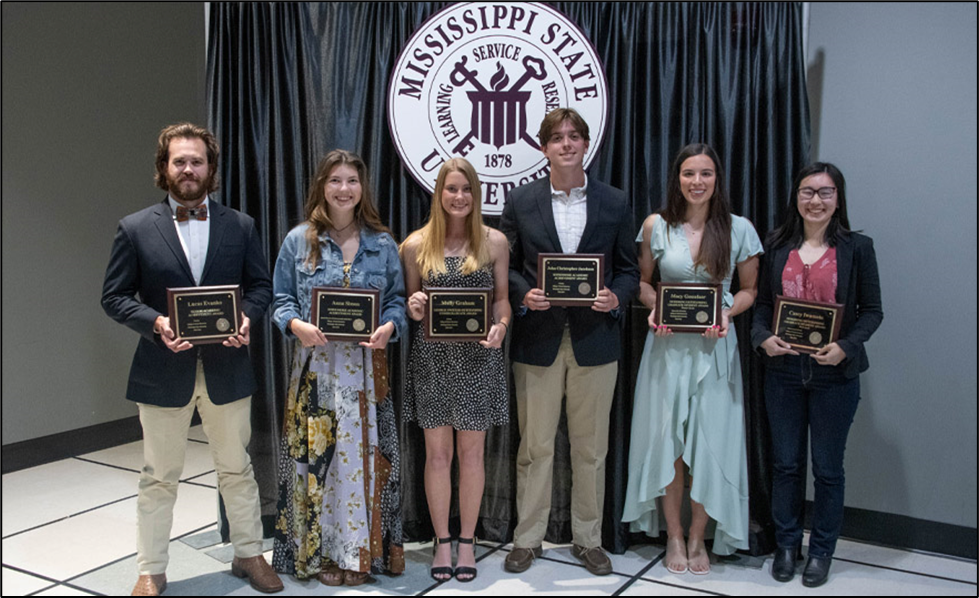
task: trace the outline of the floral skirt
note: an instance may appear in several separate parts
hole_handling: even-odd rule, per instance
[[[389,392],[385,351],[367,351],[355,343],[331,342],[325,346],[306,348],[297,344],[285,409],[283,437],[280,449],[278,514],[274,536],[273,568],[306,580],[332,565],[351,571],[397,574],[404,572],[401,520],[400,467],[395,416]]]

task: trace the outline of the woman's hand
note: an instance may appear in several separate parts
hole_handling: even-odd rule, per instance
[[[784,355],[800,355],[788,343],[773,334],[760,345],[766,352],[767,356],[774,357]]]
[[[409,316],[416,321],[420,321],[424,318],[425,308],[428,298],[427,294],[423,291],[417,291],[408,298],[407,305]]]
[[[825,346],[816,353],[811,356],[821,365],[835,366],[842,362],[846,357],[845,352],[840,348],[838,344],[834,342]]]
[[[673,334],[672,330],[668,326],[664,325],[660,326],[656,324],[656,315],[655,308],[652,308],[648,319],[649,328],[653,331],[655,336],[660,337],[665,337]]]
[[[387,344],[395,329],[394,324],[390,322],[386,322],[376,329],[368,341],[358,343],[363,347],[370,349],[385,349]]]
[[[500,348],[506,336],[507,328],[503,323],[495,323],[490,329],[486,340],[479,341],[479,344],[486,348]]]
[[[328,341],[322,331],[317,327],[309,323],[303,321],[297,318],[293,318],[289,323],[289,328],[294,335],[301,341],[304,347],[321,346],[326,345]]]
[[[726,309],[722,309],[722,316],[720,325],[716,325],[704,331],[703,336],[709,339],[719,339],[727,336],[729,327],[729,318],[730,310]]]

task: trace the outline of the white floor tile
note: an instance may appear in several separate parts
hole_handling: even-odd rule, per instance
[[[945,577],[975,584],[977,580],[977,562],[970,562],[933,555],[877,546],[853,541],[839,540],[835,556],[839,558],[940,577]]]
[[[97,595],[90,593],[81,591],[71,587],[63,586],[57,586],[35,594],[37,596],[92,596]]]
[[[463,592],[476,595],[522,595],[531,593],[549,595],[609,595],[625,584],[629,578],[614,574],[600,577],[591,575],[582,567],[563,562],[557,562],[546,559],[538,559],[527,572],[520,574],[507,573],[503,568],[506,551],[500,550],[479,561],[479,576],[472,582],[464,584],[454,580],[443,584],[427,595],[455,595]]]
[[[818,589],[818,595],[930,595],[938,594],[955,595],[976,595],[976,586],[924,577],[910,573],[899,572],[841,561],[834,561],[828,583]],[[812,591],[801,586],[801,567],[796,578],[788,583],[776,582],[771,576],[771,558],[768,558],[761,570],[714,562],[709,575],[697,576],[687,573],[681,575],[671,574],[660,563],[645,573],[642,579],[692,589],[734,595],[772,596],[777,595],[812,595]]]
[[[132,498],[2,540],[3,563],[58,580],[65,580],[135,552],[136,520],[136,499]],[[175,509],[172,536],[178,536],[214,522],[216,518],[216,491],[191,485],[181,484]],[[71,555],[71,558],[52,558],[52,554]]]
[[[2,596],[23,596],[54,585],[50,581],[43,579],[4,567],[2,569]]]
[[[69,459],[2,475],[2,535],[4,536],[63,518],[137,493],[138,474],[72,459]]]
[[[648,596],[652,595],[659,596],[706,596],[704,592],[680,586],[669,585],[664,583],[655,583],[639,579],[620,594],[623,596]]]
[[[638,545],[631,548],[621,555],[607,553],[613,565],[613,572],[625,575],[632,576],[638,573],[664,551],[663,547],[655,545]],[[576,565],[580,565],[580,561],[572,555],[572,545],[568,544],[559,545],[543,542],[544,557],[548,559],[557,560]],[[507,550],[511,549],[513,545],[506,545]]]
[[[139,441],[86,454],[80,457],[90,460],[136,471],[141,471],[143,464],[143,441]],[[186,451],[184,468],[181,479],[193,477],[214,469],[213,460],[208,445],[197,442],[188,441]]]

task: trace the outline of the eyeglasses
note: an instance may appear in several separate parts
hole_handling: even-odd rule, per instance
[[[798,190],[798,196],[803,199],[808,200],[812,199],[817,193],[821,199],[830,199],[836,195],[836,187],[826,186],[828,187],[822,187],[817,189],[809,187],[803,187]]]

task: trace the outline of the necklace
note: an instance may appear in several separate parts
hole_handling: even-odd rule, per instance
[[[345,232],[356,224],[358,220],[354,219],[346,225],[340,228],[333,228],[331,236],[337,239],[341,238],[341,233]]]

